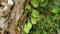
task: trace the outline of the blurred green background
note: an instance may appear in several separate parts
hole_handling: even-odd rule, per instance
[[[23,30],[22,34],[60,34],[60,0],[28,0],[25,2],[25,6],[24,13],[26,19],[26,23],[24,23],[24,22],[20,20],[20,24],[23,26]],[[19,32],[20,30],[19,26],[18,28],[17,28]]]

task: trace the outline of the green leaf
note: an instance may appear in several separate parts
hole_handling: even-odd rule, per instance
[[[26,6],[26,8],[29,9],[31,9],[31,7],[29,3],[27,1]]]
[[[25,23],[24,29],[25,33],[29,33],[29,29],[28,29],[26,24]]]
[[[39,11],[34,9],[33,10],[31,16],[36,17],[40,16],[39,15]]]
[[[31,20],[32,24],[36,24],[37,22],[37,18],[31,17]]]
[[[43,30],[43,34],[49,34],[47,32]]]
[[[20,27],[17,27],[17,30],[20,31]]]
[[[28,29],[31,29],[32,27],[32,25],[29,20],[27,24]]]
[[[54,13],[58,13],[58,8],[54,7],[53,9],[52,7],[52,12]]]
[[[58,29],[58,34],[60,34],[60,29]]]
[[[34,33],[36,34],[40,34],[40,31],[38,30]]]
[[[30,22],[29,20],[27,24],[25,24],[24,29],[25,32],[28,33],[29,33],[30,29],[32,28],[32,24]]]
[[[40,0],[40,6],[43,7],[47,5],[48,1],[49,0]]]
[[[32,5],[35,7],[38,7],[39,1],[40,0],[30,0]]]

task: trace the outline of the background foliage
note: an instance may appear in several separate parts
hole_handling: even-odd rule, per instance
[[[23,33],[21,34],[58,34],[56,33],[60,34],[59,32],[60,30],[60,24],[59,26],[60,22],[59,24],[60,20],[60,4],[59,6],[60,1],[58,0],[27,0],[25,5],[24,14],[26,19],[26,23],[20,21],[21,25],[22,23],[23,29]],[[18,32],[20,30],[19,26],[18,28],[17,26]]]

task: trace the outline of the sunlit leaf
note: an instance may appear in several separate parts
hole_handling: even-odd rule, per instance
[[[32,5],[35,7],[38,7],[39,1],[40,0],[30,0]]]
[[[27,26],[28,29],[31,29],[32,27],[32,23],[31,25],[30,21],[28,21]]]
[[[20,31],[20,27],[17,27],[17,30]]]
[[[37,19],[33,17],[31,17],[31,20],[32,24],[36,24],[37,23]]]
[[[29,33],[30,29],[32,28],[32,24],[30,22],[29,20],[27,24],[25,24],[24,29],[25,32],[28,33]]]
[[[25,23],[24,29],[25,33],[29,33],[29,29],[28,29],[26,24]]]
[[[34,17],[38,17],[39,15],[39,11],[34,9],[33,10],[31,15]]]
[[[29,3],[27,1],[26,6],[26,8],[29,9],[31,9],[31,7]]]
[[[52,12],[54,13],[58,13],[58,8],[54,7],[53,9],[52,7]]]

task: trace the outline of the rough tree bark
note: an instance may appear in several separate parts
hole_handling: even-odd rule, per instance
[[[15,4],[15,5],[11,13],[10,20],[12,20],[11,23],[10,27],[9,25],[9,30],[10,34],[14,34],[14,32],[18,23],[18,21],[20,18],[23,11],[23,6],[24,0],[14,0]]]
[[[4,22],[8,24],[8,26],[7,24],[8,28],[6,28],[6,31],[10,32],[6,34],[22,34],[20,32],[18,33],[14,32],[16,31],[16,28],[18,24],[18,22],[23,12],[23,4],[25,0],[14,0],[14,5],[10,8],[12,8],[8,16],[9,17],[5,19],[8,19]],[[4,31],[5,33],[5,29],[2,33],[1,31],[1,34],[5,34]],[[4,21],[3,19],[2,21]],[[0,21],[1,21],[1,20],[0,19]]]

